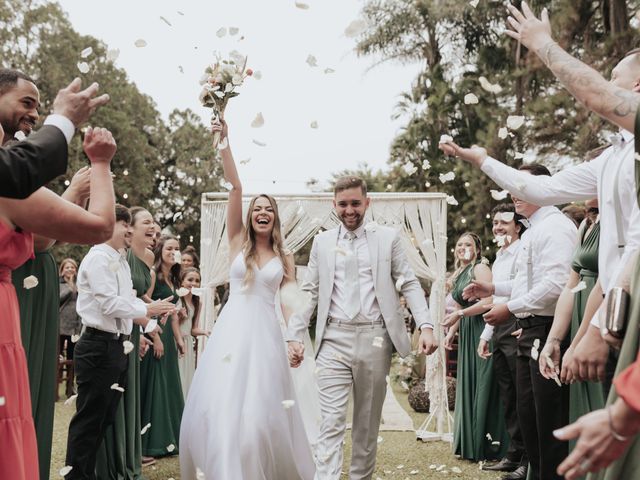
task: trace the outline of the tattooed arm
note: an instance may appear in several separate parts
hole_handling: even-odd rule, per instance
[[[535,52],[546,65],[574,97],[592,111],[613,123],[633,133],[636,110],[640,105],[640,94],[615,86],[609,82],[598,72],[566,52],[552,39],[548,13],[546,8],[542,11],[541,20],[537,19],[527,4],[522,1],[522,13],[512,5],[507,6],[511,14],[508,21],[513,30],[507,30],[506,34],[519,41],[526,47]]]

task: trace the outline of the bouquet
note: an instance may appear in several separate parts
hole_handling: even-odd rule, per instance
[[[200,83],[203,87],[199,97],[202,105],[212,109],[212,122],[218,121],[222,118],[229,99],[239,95],[235,88],[242,85],[245,79],[253,74],[252,70],[246,68],[247,58],[236,51],[232,51],[229,55],[229,59],[221,59],[220,55],[216,53],[216,62],[206,67],[205,72],[200,81]],[[220,141],[220,134],[218,131],[214,137],[213,144],[215,149]]]

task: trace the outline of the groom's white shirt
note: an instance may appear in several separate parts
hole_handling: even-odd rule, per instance
[[[405,298],[418,327],[433,327],[425,298],[424,291],[408,263],[401,240],[399,232],[395,229],[374,224],[363,228],[364,232],[361,242],[366,240],[374,297],[370,300],[371,286],[366,280],[363,271],[367,269],[359,262],[361,298],[361,314],[372,320],[378,319],[368,317],[376,314],[376,306],[382,316],[388,333],[396,349],[402,357],[410,353],[410,344],[395,283],[402,277],[404,281],[401,287],[401,292]],[[344,313],[339,316],[341,297],[340,282],[344,280],[344,272],[341,279],[338,271],[339,239],[342,226],[320,233],[314,239],[305,278],[301,288],[310,294],[310,301],[306,309],[291,316],[285,340],[302,342],[311,317],[317,305],[318,308],[316,330],[316,356],[322,342],[328,317],[335,315],[340,319],[346,319]],[[358,248],[358,255],[364,255],[365,249]]]
[[[364,224],[354,231],[356,237],[352,242],[353,249],[357,258],[359,275],[360,295],[360,311],[359,315],[367,320],[374,321],[380,319],[381,313],[376,297],[371,260]],[[334,284],[329,311],[329,317],[336,319],[348,321],[349,316],[345,313],[346,299],[346,278],[345,265],[346,255],[340,252],[335,258],[335,267]],[[347,229],[341,224],[338,228],[337,246],[347,253],[350,249],[349,241],[346,237]]]

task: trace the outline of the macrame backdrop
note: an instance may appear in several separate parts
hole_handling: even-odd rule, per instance
[[[444,312],[444,285],[446,270],[446,195],[438,193],[369,193],[371,204],[365,221],[394,227],[401,232],[409,263],[417,276],[431,282],[430,307],[436,340],[441,343],[443,333],[440,325]],[[215,287],[228,281],[230,259],[226,229],[227,193],[204,193],[202,199],[201,226],[201,262],[202,286],[207,287],[203,302],[203,313],[200,317],[201,327],[210,330],[216,318]],[[322,229],[332,229],[340,223],[334,212],[331,192],[299,195],[274,195],[278,204],[286,248],[295,253],[315,236]],[[426,387],[430,394],[430,416],[418,433],[419,437],[425,439],[443,438],[445,432],[451,431],[446,389],[444,349],[440,347],[437,352],[427,358],[426,377]],[[433,420],[437,433],[433,434],[425,430]],[[245,214],[251,197],[246,195],[243,200]]]

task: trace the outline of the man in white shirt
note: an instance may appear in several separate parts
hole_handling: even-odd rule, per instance
[[[521,240],[521,249],[516,262],[515,279],[488,284],[474,281],[464,290],[464,296],[471,298],[484,298],[491,295],[509,296],[509,302],[495,305],[484,316],[486,322],[493,325],[504,323],[513,315],[517,318],[517,326],[523,330],[517,342],[516,376],[517,389],[518,417],[532,472],[532,479],[549,480],[560,479],[555,470],[568,453],[567,443],[558,441],[553,435],[554,430],[567,424],[568,418],[568,386],[559,387],[540,375],[537,358],[538,349],[544,345],[553,320],[556,302],[569,276],[571,262],[577,239],[577,230],[573,222],[554,206],[541,207],[524,201],[512,194],[516,212],[526,217],[530,226]],[[520,167],[533,175],[551,175],[545,167],[535,163]]]
[[[137,298],[134,292],[129,265],[123,253],[130,243],[130,215],[128,209],[121,205],[116,205],[116,221],[112,237],[106,243],[93,246],[80,265],[77,282],[78,294],[76,308],[85,329],[75,347],[74,358],[74,368],[78,387],[77,410],[70,423],[67,444],[66,465],[73,469],[64,477],[69,480],[78,479],[95,479],[96,452],[103,439],[106,427],[113,422],[118,404],[126,385],[128,358],[133,346],[129,341],[134,319],[163,314],[175,310],[175,306],[166,300],[158,301],[148,304]]]
[[[527,201],[543,206],[561,204],[579,200],[599,199],[602,231],[608,233],[601,236],[599,250],[599,277],[603,292],[607,293],[617,282],[625,265],[640,245],[640,212],[636,197],[634,146],[634,135],[622,129],[619,134],[611,138],[612,145],[594,160],[566,168],[551,177],[542,176],[533,178],[488,156],[486,150],[475,146],[469,149],[461,148],[453,143],[442,144],[441,148],[445,153],[458,156],[478,167],[500,186]],[[609,355],[609,348],[600,335],[598,314],[591,319],[592,326],[574,349],[574,365],[570,369],[577,380],[604,381],[605,364]],[[612,71],[610,84],[627,90],[640,91],[640,51],[635,50],[622,59]]]
[[[483,466],[483,470],[512,472],[521,469],[513,477],[526,472],[528,461],[517,414],[516,377],[516,361],[517,341],[513,334],[516,329],[515,317],[495,327],[487,324],[481,335],[478,347],[478,355],[487,360],[492,355],[492,364],[504,409],[505,423],[510,439],[509,448],[505,457],[496,464]],[[511,203],[501,203],[492,210],[492,232],[500,247],[492,266],[493,282],[513,280],[516,273],[516,260],[519,254],[521,245],[520,238],[526,229],[523,223],[523,217],[515,212],[515,206]],[[509,300],[509,296],[501,297],[493,296],[493,304],[505,303]],[[489,344],[492,340],[492,352],[489,351]]]
[[[317,480],[340,480],[348,400],[353,390],[352,457],[350,472],[350,480],[370,480],[374,471],[381,414],[387,386],[386,381],[394,347],[403,358],[410,352],[410,344],[396,288],[401,291],[421,331],[419,351],[429,355],[438,348],[432,333],[433,328],[422,287],[409,266],[399,232],[395,229],[378,225],[365,226],[363,222],[370,200],[367,196],[366,184],[361,178],[348,176],[338,180],[334,188],[334,207],[341,222],[338,228],[319,233],[314,240],[302,289],[310,293],[311,301],[304,311],[291,316],[286,334],[291,365],[297,367],[304,356],[303,337],[317,304],[316,345],[320,407],[322,418],[317,446]]]

